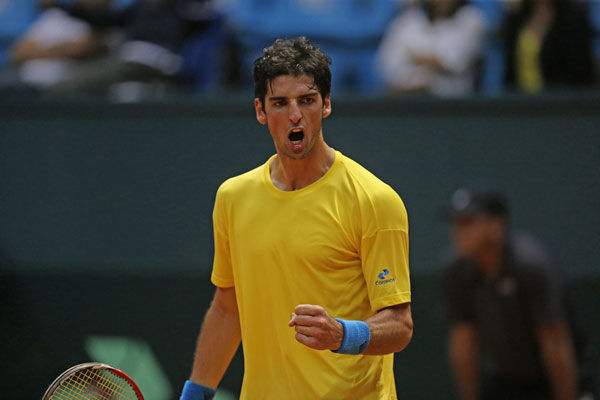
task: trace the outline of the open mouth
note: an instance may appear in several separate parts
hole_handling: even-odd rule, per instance
[[[301,142],[304,137],[304,134],[303,130],[298,128],[291,131],[288,137],[292,144],[297,144]]]

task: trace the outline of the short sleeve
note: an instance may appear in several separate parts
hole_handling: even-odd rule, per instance
[[[372,310],[376,311],[389,306],[411,302],[411,295],[409,265],[409,250],[408,221],[405,207],[398,195],[390,189],[390,192],[384,198],[374,202],[372,206],[376,208],[371,217],[376,220],[377,228],[370,234],[363,236],[361,243],[361,253],[363,272],[366,281],[369,298]]]
[[[213,267],[211,278],[212,283],[219,287],[230,287],[234,286],[234,279],[229,245],[228,222],[227,224],[226,207],[223,193],[221,187],[217,192],[213,213],[214,254]]]
[[[363,240],[362,248],[365,255],[363,259],[363,272],[366,280],[371,307],[374,311],[397,304],[407,303],[411,301],[411,294],[408,255],[408,233],[401,230],[386,230],[378,232],[373,236]]]

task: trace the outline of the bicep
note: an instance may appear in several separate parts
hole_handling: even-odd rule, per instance
[[[213,300],[211,307],[215,308],[224,313],[238,315],[237,300],[235,291],[235,287],[217,287]]]
[[[386,330],[408,329],[408,330],[412,331],[413,325],[411,309],[411,302],[386,307],[381,309],[365,321],[372,327],[375,326],[379,326]]]
[[[412,338],[413,330],[413,325],[410,302],[406,302],[381,309],[374,315],[365,321],[369,325],[370,335],[370,340],[369,345],[364,354],[367,355],[382,355],[401,351],[408,345]]]
[[[405,322],[412,321],[411,305],[410,301],[405,303],[399,304],[383,308],[374,315],[384,319],[391,319],[397,321],[403,321]]]

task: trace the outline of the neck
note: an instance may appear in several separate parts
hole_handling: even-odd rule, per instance
[[[335,158],[335,152],[324,141],[320,141],[305,158],[299,159],[293,159],[284,155],[279,150],[277,155],[270,164],[270,174],[272,182],[278,189],[286,191],[292,191],[301,189],[315,182],[325,174],[329,170],[333,163]]]
[[[502,265],[503,245],[498,245],[496,246],[490,246],[490,248],[485,251],[481,252],[477,258],[477,263],[481,266],[484,276],[488,279],[493,279],[498,276]]]

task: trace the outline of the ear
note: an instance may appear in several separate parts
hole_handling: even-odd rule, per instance
[[[261,99],[255,98],[254,100],[254,104],[256,112],[256,117],[259,123],[263,125],[267,124],[267,120],[266,113],[260,100]]]
[[[332,110],[330,95],[328,94],[323,100],[323,109],[322,114],[323,118],[326,118],[331,114]]]

